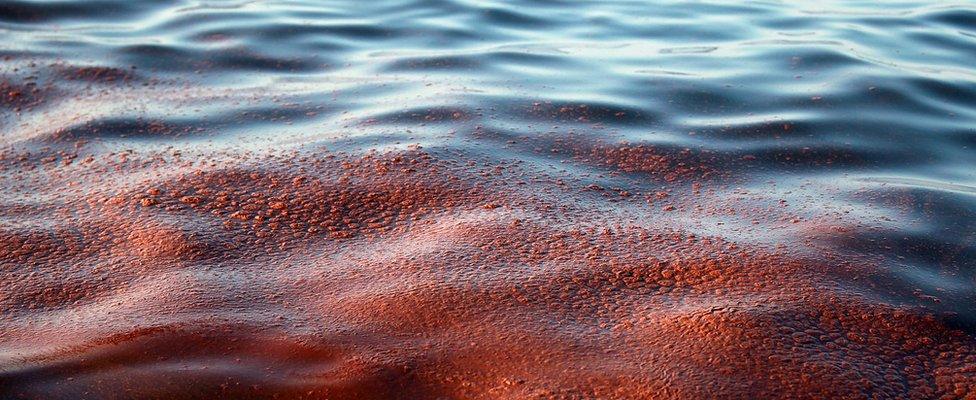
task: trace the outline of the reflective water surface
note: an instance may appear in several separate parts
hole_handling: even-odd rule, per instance
[[[400,0],[377,2],[321,1],[3,0],[0,14],[0,398],[73,399],[184,398],[455,399],[596,398],[968,398],[976,387],[976,4],[943,2],[725,2]]]

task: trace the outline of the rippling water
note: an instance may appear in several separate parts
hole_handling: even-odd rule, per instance
[[[377,2],[308,1],[3,0],[0,8],[0,397],[52,399],[195,398],[385,399],[390,398],[973,398],[976,387],[976,5],[939,2],[718,2],[405,0]]]

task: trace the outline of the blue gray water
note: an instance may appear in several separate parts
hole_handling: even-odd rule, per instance
[[[694,398],[966,398],[976,391],[976,7],[968,2],[757,1],[729,2],[396,0],[370,2],[318,1],[3,0],[0,11],[0,398]]]

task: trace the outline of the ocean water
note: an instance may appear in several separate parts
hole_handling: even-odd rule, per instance
[[[974,398],[976,392],[976,3],[939,1],[697,2],[527,0],[245,1],[2,0],[0,15],[0,399],[421,399]]]

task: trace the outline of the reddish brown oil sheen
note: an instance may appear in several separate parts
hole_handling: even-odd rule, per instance
[[[652,146],[589,142],[578,134],[513,141],[506,147],[590,167],[600,174],[660,182],[653,191],[616,187],[445,147],[368,151],[332,151],[323,145],[291,150],[209,150],[184,154],[174,150],[104,151],[75,131],[35,136],[30,148],[11,146],[0,153],[4,198],[0,228],[0,392],[3,398],[179,399],[214,398],[345,399],[434,398],[483,399],[564,398],[973,398],[976,351],[972,337],[947,325],[938,313],[881,302],[846,285],[877,274],[876,260],[839,255],[818,239],[859,229],[860,224],[829,213],[806,219],[789,211],[721,195],[733,192],[737,181],[729,163],[749,163],[691,151],[665,151]],[[731,218],[758,222],[742,235],[788,226],[781,246],[738,241],[681,224],[681,218]],[[127,70],[55,67],[49,72],[104,97],[98,85],[122,87],[139,78]],[[5,110],[21,112],[50,100],[59,88],[4,80],[0,100]],[[196,131],[145,120],[140,135],[177,135]],[[535,109],[544,116],[586,119],[587,109]],[[472,140],[494,140],[476,130]],[[458,112],[440,117],[463,121]],[[81,130],[97,136],[97,126]]]

